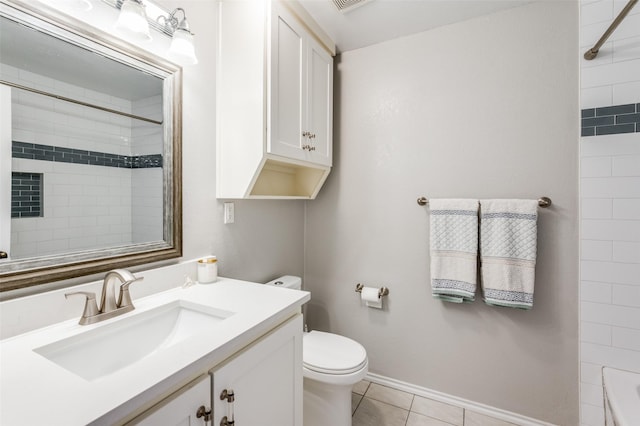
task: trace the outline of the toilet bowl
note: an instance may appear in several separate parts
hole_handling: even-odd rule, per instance
[[[336,334],[318,331],[312,331],[303,333],[303,368],[304,386],[303,408],[304,426],[350,426],[352,417],[351,400],[351,394],[353,386],[365,377],[368,371],[368,361],[365,348],[356,341]],[[292,276],[283,276],[266,284],[301,290],[301,278]]]
[[[303,339],[304,415],[304,426],[350,426],[352,417],[351,396],[353,385],[364,378],[368,370],[368,362],[366,351],[362,345],[344,336],[318,331],[311,331],[303,335]]]

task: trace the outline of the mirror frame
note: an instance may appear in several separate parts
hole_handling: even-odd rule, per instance
[[[164,241],[137,244],[72,253],[6,261],[0,263],[0,292],[4,292],[102,272],[112,269],[133,266],[175,258],[182,257],[182,68],[171,62],[40,3],[35,6],[19,0],[0,0],[0,16],[23,23],[40,31],[95,52],[163,79],[163,136],[163,176],[164,210],[163,228]]]

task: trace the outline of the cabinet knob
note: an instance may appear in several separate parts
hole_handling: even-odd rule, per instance
[[[307,131],[303,131],[305,132],[302,132],[302,136],[304,137],[308,137],[312,134],[311,133]]]
[[[227,402],[231,402],[235,401],[235,394],[234,394],[232,389],[226,390],[226,389],[221,392],[220,393],[220,400],[223,401],[224,401],[226,398]]]
[[[198,418],[202,418],[202,416],[205,423],[206,424],[211,421],[211,416],[212,412],[211,410],[207,410],[205,406],[203,405],[198,408],[198,409],[196,413],[196,417]]]
[[[225,416],[221,419],[220,424],[220,426],[232,426],[235,424],[234,420],[228,420],[227,416]]]

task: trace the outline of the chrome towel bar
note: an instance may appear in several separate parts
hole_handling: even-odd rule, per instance
[[[542,197],[538,199],[538,205],[543,208],[547,208],[552,205],[552,200],[548,197]],[[421,206],[426,206],[429,202],[429,200],[425,197],[419,197],[417,200],[417,204]]]

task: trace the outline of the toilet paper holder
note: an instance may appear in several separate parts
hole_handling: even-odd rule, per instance
[[[383,296],[387,296],[389,293],[389,289],[386,287],[381,287],[378,292],[378,297],[379,299],[383,297]],[[356,286],[355,292],[360,293],[361,293],[363,288],[364,288],[364,285],[360,283],[359,282]]]

